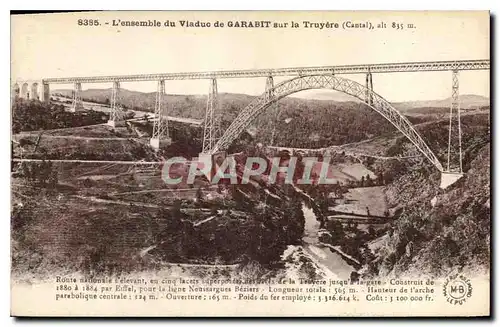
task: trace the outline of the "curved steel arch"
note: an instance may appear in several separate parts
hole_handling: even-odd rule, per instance
[[[400,114],[389,102],[379,95],[371,90],[360,84],[351,80],[331,75],[310,75],[296,77],[278,84],[273,88],[267,91],[253,101],[239,114],[216,144],[209,152],[211,154],[227,148],[248,126],[258,116],[268,107],[280,99],[294,93],[305,90],[312,89],[333,89],[358,98],[377,112],[394,125],[402,134],[406,136],[429,161],[436,166],[439,171],[443,173],[443,167],[437,158],[410,123],[407,118]],[[366,102],[366,98],[370,99],[373,103]]]

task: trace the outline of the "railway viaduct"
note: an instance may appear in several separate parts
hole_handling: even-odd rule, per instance
[[[466,60],[346,65],[238,70],[127,75],[48,78],[32,81],[15,81],[12,85],[13,96],[44,101],[50,101],[50,85],[59,84],[72,84],[74,89],[73,96],[72,111],[83,110],[81,96],[82,84],[95,83],[110,83],[112,87],[110,97],[111,113],[108,125],[115,127],[117,123],[123,120],[119,94],[121,85],[128,82],[157,81],[154,127],[150,143],[153,148],[159,149],[162,142],[170,142],[168,126],[168,114],[163,106],[166,81],[206,79],[210,83],[203,123],[204,131],[201,159],[208,162],[212,161],[214,156],[225,151],[238,136],[264,111],[275,106],[279,99],[303,90],[316,89],[329,89],[342,92],[360,100],[386,119],[416,146],[419,151],[441,172],[441,187],[444,188],[454,183],[463,175],[462,164],[462,135],[460,119],[459,80],[459,71],[476,70],[490,70],[490,59]],[[444,165],[438,160],[425,141],[403,114],[381,95],[375,92],[373,84],[373,75],[387,73],[423,73],[433,71],[450,72],[451,95],[447,159]],[[257,97],[242,110],[226,131],[222,131],[220,125],[221,114],[219,110],[217,80],[227,78],[265,78],[266,82],[263,94]],[[364,85],[348,79],[348,75],[362,74],[366,77]],[[275,85],[274,78],[280,76],[290,77],[285,81]]]

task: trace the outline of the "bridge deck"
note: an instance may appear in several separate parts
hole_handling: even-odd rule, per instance
[[[131,81],[181,80],[220,78],[246,78],[274,76],[294,76],[331,73],[340,74],[381,73],[406,72],[439,71],[462,70],[490,70],[490,59],[482,59],[480,60],[468,60],[446,61],[392,63],[351,65],[326,66],[308,67],[299,67],[268,69],[231,70],[221,71],[197,72],[164,73],[150,74],[123,75],[105,76],[72,77],[43,79],[43,83],[54,84],[65,84],[77,82],[86,83],[96,83],[118,81],[124,82]]]

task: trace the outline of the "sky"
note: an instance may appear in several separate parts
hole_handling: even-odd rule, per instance
[[[488,12],[277,12],[100,12],[11,16],[11,80],[22,80],[58,77],[201,71],[308,66],[470,59],[489,59],[489,16]],[[374,90],[390,101],[406,101],[444,99],[451,96],[451,72],[373,74]],[[465,71],[460,73],[460,93],[490,96],[489,71]],[[265,87],[265,78],[246,79],[218,79],[218,92],[261,94]],[[206,94],[209,88],[209,80],[166,81],[166,92],[170,94]],[[229,28],[227,22],[258,21],[289,24],[286,28]],[[156,20],[163,27],[142,27],[112,26],[117,20],[125,21]],[[133,90],[148,92],[156,90],[156,82],[122,82],[122,87]],[[361,29],[342,29],[342,24],[348,21],[355,23],[370,23],[375,27],[385,22],[387,28]],[[339,24],[340,28],[306,28],[303,21]],[[194,22],[211,22],[211,28],[180,27],[180,20]],[[83,26],[78,24],[79,19],[98,20],[101,26]],[[82,88],[110,88],[111,84],[83,84]],[[365,75],[348,75],[344,76],[364,84]],[[394,29],[392,24],[414,24],[415,28]],[[68,88],[72,85],[51,85],[51,89]],[[314,91],[295,95],[314,97]],[[225,27],[213,27],[216,21],[225,23]],[[175,23],[176,27],[164,27],[166,21]],[[290,27],[292,21],[299,24],[297,28]],[[320,90],[321,98],[325,98],[325,92]],[[275,83],[287,78],[275,78]]]

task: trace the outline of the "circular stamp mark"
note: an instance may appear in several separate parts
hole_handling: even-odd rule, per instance
[[[473,288],[472,287],[470,280],[461,274],[455,274],[447,277],[443,285],[443,293],[449,303],[456,305],[462,305],[467,299],[471,297]]]

